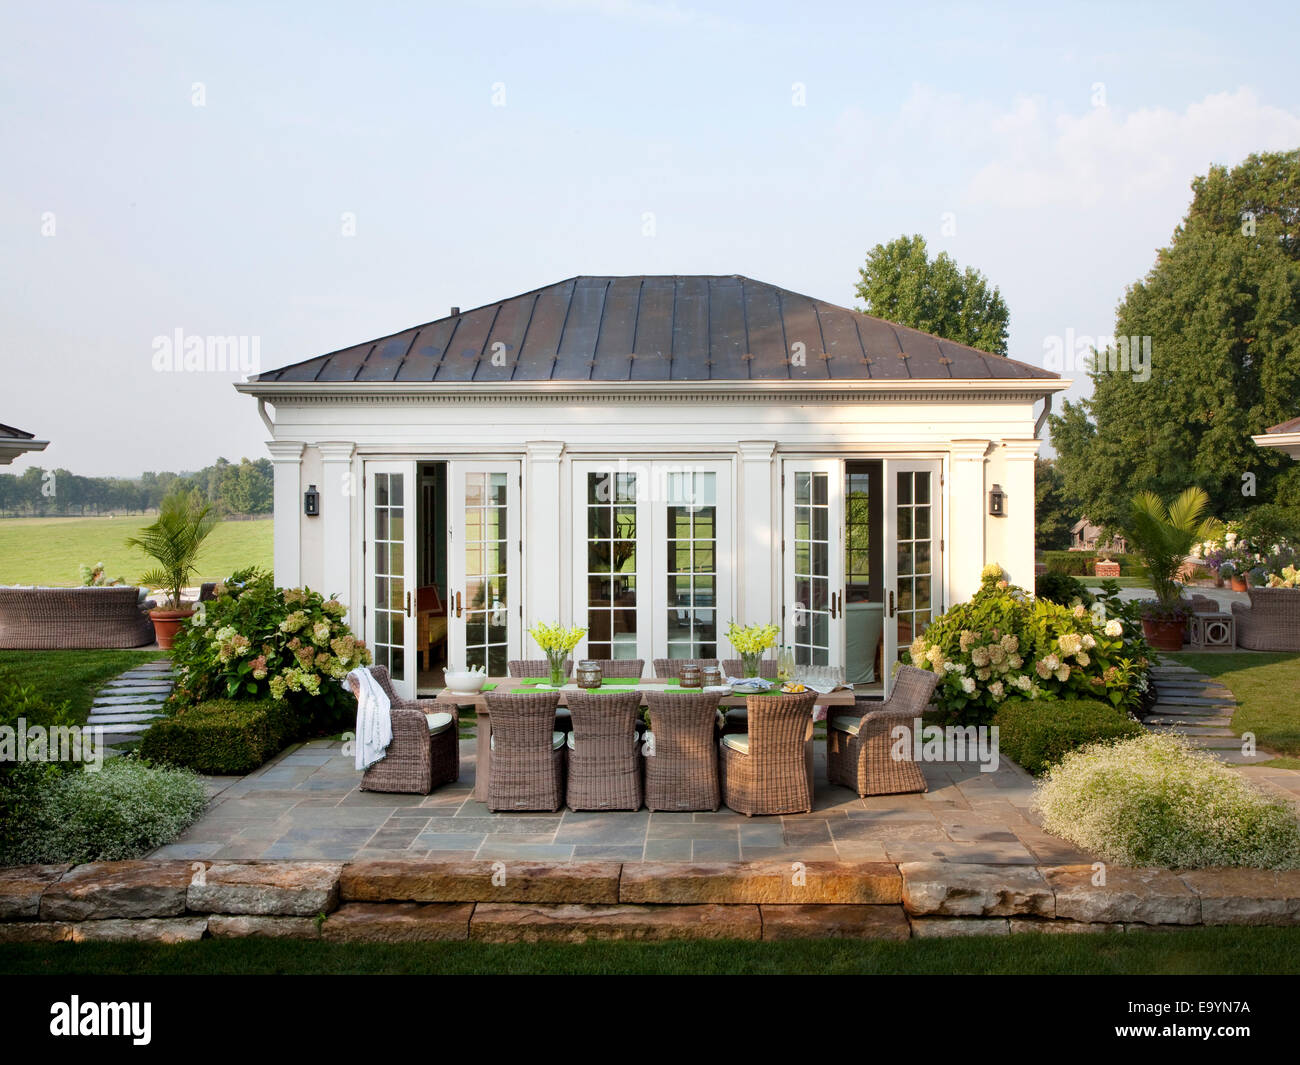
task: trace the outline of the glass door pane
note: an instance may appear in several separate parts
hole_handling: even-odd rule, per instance
[[[667,593],[665,606],[666,654],[667,658],[717,658],[718,625],[717,620],[719,571],[717,473],[698,471],[668,472],[664,478],[666,517],[665,541]]]
[[[780,640],[793,648],[796,665],[843,665],[843,599],[845,560],[843,541],[844,526],[843,469],[839,460],[813,461],[787,461],[784,476],[785,516],[784,553],[786,623]]]
[[[585,472],[585,515],[586,536],[583,571],[586,577],[586,602],[587,656],[600,659],[633,659],[638,657],[638,473],[602,470]]]
[[[886,509],[888,547],[886,565],[890,601],[886,629],[887,673],[916,637],[922,633],[942,610],[940,550],[940,464],[936,461],[887,461],[886,485],[889,492]]]
[[[452,564],[449,639],[453,667],[485,667],[490,676],[506,676],[509,658],[518,656],[519,522],[518,463],[452,463],[453,490],[450,554]]]
[[[414,489],[414,463],[373,463],[367,465],[366,586],[365,605],[367,638],[376,664],[386,668],[396,689],[403,695],[413,696],[417,669],[415,654],[415,627],[413,619],[415,522]]]

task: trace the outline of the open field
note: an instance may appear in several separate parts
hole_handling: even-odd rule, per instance
[[[126,547],[124,541],[155,519],[144,515],[124,518],[21,518],[0,520],[0,585],[17,584],[63,586],[79,585],[78,565],[104,562],[109,579],[120,576],[133,584],[152,565],[142,552]],[[228,521],[220,523],[205,543],[200,559],[200,580],[214,580],[251,565],[272,568],[272,521],[269,517],[252,521]]]

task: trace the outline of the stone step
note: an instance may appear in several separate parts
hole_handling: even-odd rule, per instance
[[[92,707],[91,716],[97,716],[131,714],[147,714],[153,716],[160,716],[164,706],[160,703],[129,703],[104,706]]]
[[[1228,727],[1175,724],[1170,725],[1156,724],[1148,726],[1154,731],[1185,736],[1230,737],[1236,738],[1236,734]]]
[[[101,726],[105,727],[116,724],[139,723],[155,720],[165,716],[160,714],[140,713],[123,713],[125,714],[90,715],[87,720],[87,726]]]
[[[633,940],[732,939],[757,940],[763,937],[764,924],[757,905],[726,905],[708,904],[665,906],[641,905],[478,903],[469,922],[469,939],[486,942],[536,942],[543,941],[584,942],[592,940]],[[904,938],[903,927],[906,923],[901,907],[879,907],[893,912],[895,934],[889,938]],[[324,937],[329,938],[333,914],[324,925]]]
[[[135,693],[149,693],[158,692],[167,693],[175,689],[173,684],[160,684],[114,683],[106,686],[99,694],[104,695],[110,695],[114,696]]]
[[[1174,716],[1190,718],[1202,718],[1230,716],[1235,707],[1204,707],[1186,706],[1157,702],[1151,711],[1151,716]]]
[[[1171,675],[1188,676],[1202,676],[1199,672],[1190,667],[1177,664],[1164,664],[1151,667],[1151,672],[1153,676]]]
[[[143,704],[150,703],[159,704],[165,701],[165,696],[161,694],[150,694],[139,696],[128,695],[124,696],[99,696],[94,701],[94,706],[109,706],[131,704]]]
[[[1189,695],[1177,693],[1169,693],[1161,688],[1158,692],[1157,704],[1185,706],[1215,707],[1222,706],[1236,706],[1235,699],[1209,696]]]
[[[1254,755],[1245,755],[1239,748],[1235,750],[1215,750],[1207,751],[1224,763],[1238,765],[1252,765],[1270,761],[1278,756],[1272,753],[1258,750]]]
[[[1159,691],[1163,693],[1186,695],[1215,696],[1222,696],[1230,699],[1234,697],[1231,690],[1221,685],[1199,684],[1173,684],[1166,681],[1158,681],[1157,686]]]
[[[113,742],[109,737],[128,736],[136,736],[151,727],[152,721],[115,723],[110,727],[105,727],[105,742]]]
[[[1188,744],[1194,747],[1215,751],[1240,751],[1243,743],[1239,737],[1231,736],[1226,737],[1214,736],[1186,735]]]

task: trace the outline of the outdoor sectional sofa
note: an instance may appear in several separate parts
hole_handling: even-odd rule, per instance
[[[33,650],[131,648],[153,644],[155,637],[154,629],[147,611],[152,602],[141,603],[140,588],[132,586],[106,587],[0,587],[0,648]]]
[[[1244,648],[1263,651],[1300,651],[1300,589],[1278,588],[1252,588],[1248,589],[1251,604],[1232,603],[1232,612],[1235,617],[1237,645]]]

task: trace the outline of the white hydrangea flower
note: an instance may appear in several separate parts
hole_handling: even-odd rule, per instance
[[[1120,637],[1123,633],[1123,627],[1121,622],[1117,619],[1111,619],[1106,624],[1104,630],[1105,634],[1110,637]]]

